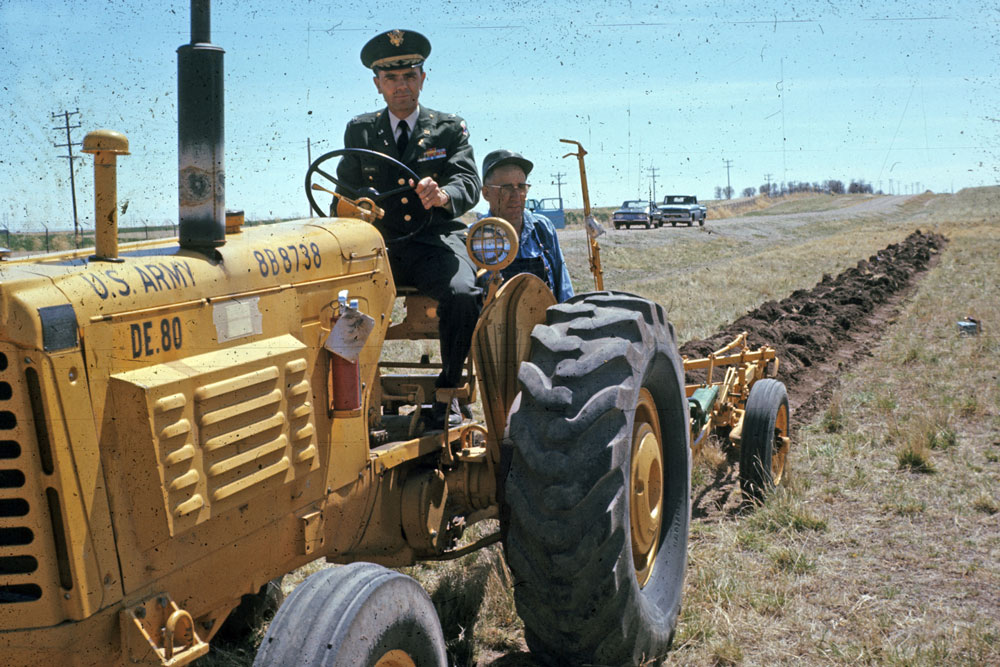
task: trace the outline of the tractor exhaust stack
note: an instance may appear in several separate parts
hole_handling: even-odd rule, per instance
[[[206,252],[225,243],[224,101],[223,49],[210,43],[211,34],[210,0],[191,0],[191,43],[178,47],[178,98],[179,242],[182,248]]]

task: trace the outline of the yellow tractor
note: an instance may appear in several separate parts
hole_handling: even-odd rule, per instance
[[[320,557],[338,565],[312,574],[280,605],[259,650],[257,665],[447,665],[443,634],[429,597],[415,581],[387,567],[454,558],[501,540],[517,583],[515,594],[529,646],[541,659],[564,664],[632,664],[667,651],[679,614],[688,536],[692,417],[674,333],[661,306],[634,295],[598,290],[558,305],[544,282],[529,274],[490,284],[462,388],[444,393],[433,386],[438,366],[426,359],[383,359],[385,340],[436,338],[434,302],[394,284],[382,238],[370,223],[386,193],[337,206],[343,216],[252,226],[225,212],[222,128],[222,51],[210,43],[207,0],[192,0],[191,44],[179,48],[179,238],[117,245],[116,164],[129,150],[124,135],[104,129],[87,134],[83,149],[94,156],[96,248],[0,261],[0,660],[6,665],[185,665],[205,654],[219,632],[246,630],[248,608],[276,601],[272,581]],[[516,233],[495,217],[472,226],[467,246],[478,267],[495,274],[518,253]],[[423,431],[419,417],[424,405],[454,396],[484,415],[444,430]],[[461,540],[466,527],[495,518],[500,528],[469,544]],[[405,298],[405,319],[392,321],[398,297]],[[594,241],[591,261],[599,281],[600,265]],[[323,175],[320,158],[308,176]]]

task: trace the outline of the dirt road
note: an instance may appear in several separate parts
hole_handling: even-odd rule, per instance
[[[770,235],[780,233],[819,221],[861,218],[879,219],[897,214],[903,204],[912,199],[914,195],[885,195],[859,200],[848,206],[832,208],[827,210],[749,215],[707,221],[704,227],[666,227],[648,230],[640,228],[616,230],[609,224],[604,225],[609,232],[599,240],[603,244],[611,238],[617,242],[631,238],[635,244],[647,243],[666,244],[680,235],[706,233],[751,240],[763,233]],[[584,230],[580,227],[560,230],[560,240],[564,242],[583,242]]]

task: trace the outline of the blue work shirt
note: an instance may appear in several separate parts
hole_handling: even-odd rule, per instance
[[[522,227],[519,240],[519,249],[517,257],[513,263],[501,271],[506,280],[520,273],[532,273],[545,281],[552,291],[558,302],[564,302],[575,294],[559,243],[555,228],[545,216],[524,209],[522,217]],[[492,210],[488,215],[493,216]]]

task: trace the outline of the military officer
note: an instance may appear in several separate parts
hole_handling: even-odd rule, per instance
[[[356,196],[368,187],[383,193],[408,183],[413,188],[380,203],[386,215],[375,223],[386,241],[391,269],[396,285],[409,285],[438,301],[439,335],[443,370],[435,382],[439,388],[458,387],[480,309],[480,291],[476,284],[475,268],[465,249],[465,225],[457,219],[477,203],[481,187],[465,121],[456,115],[433,110],[418,104],[426,75],[422,67],[431,50],[430,42],[421,34],[406,30],[392,30],[373,37],[361,50],[362,63],[374,72],[374,85],[386,102],[386,108],[354,117],[346,126],[344,147],[369,149],[396,159],[408,166],[420,178],[416,181],[385,160],[354,154],[344,156],[336,169],[339,180],[356,188],[355,193],[338,186],[346,196]],[[453,426],[461,421],[456,400],[449,406],[436,402],[431,409],[430,427],[443,428],[446,418]]]

